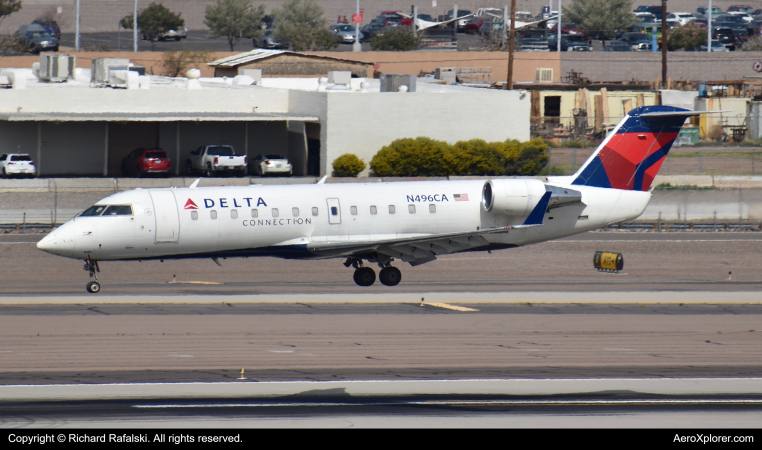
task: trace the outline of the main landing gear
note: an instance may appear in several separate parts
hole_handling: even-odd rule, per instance
[[[370,286],[374,284],[376,280],[376,273],[372,268],[364,266],[362,260],[358,258],[348,258],[344,265],[347,267],[351,266],[355,268],[353,278],[356,284],[360,286]],[[401,282],[401,271],[395,267],[391,266],[391,260],[382,265],[379,261],[381,268],[379,275],[379,279],[381,283],[387,286],[395,286]]]
[[[97,272],[100,272],[99,267],[97,261],[89,260],[85,260],[85,264],[83,269],[89,272],[90,282],[87,283],[86,288],[89,293],[98,293],[101,289],[100,285],[97,280]]]

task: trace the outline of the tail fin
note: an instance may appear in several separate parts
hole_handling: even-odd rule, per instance
[[[648,106],[633,109],[626,115],[575,175],[572,184],[604,188],[645,191],[649,190],[652,183],[687,117],[702,113],[669,106]]]

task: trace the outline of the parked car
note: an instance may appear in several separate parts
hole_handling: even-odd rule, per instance
[[[53,36],[60,40],[61,31],[56,21],[51,19],[36,19],[31,23],[40,25]]]
[[[730,16],[739,17],[741,17],[747,24],[753,22],[754,18],[752,14],[745,12],[727,12],[726,14]]]
[[[726,12],[729,13],[735,12],[752,13],[754,12],[754,8],[750,6],[746,5],[733,5],[728,8]]]
[[[4,154],[0,156],[0,165],[2,176],[6,177],[14,175],[27,176],[33,177],[36,172],[35,166],[30,156],[27,154],[12,153],[14,154]]]
[[[562,35],[561,44],[561,51],[593,51],[593,47],[580,35]],[[553,34],[549,35],[548,46],[550,51],[557,51],[557,35]]]
[[[605,52],[630,52],[634,51],[632,47],[629,42],[621,40],[614,40],[604,47],[603,50]]]
[[[712,40],[712,44],[711,51],[714,52],[723,52],[730,51],[727,47],[717,40]],[[699,47],[698,46],[698,51],[705,52],[707,52],[707,46],[708,45],[704,44]]]
[[[269,154],[260,154],[253,159],[252,162],[253,174],[260,176],[264,176],[268,174],[283,174],[292,175],[293,171],[292,165],[289,160],[281,155]]]
[[[683,26],[695,19],[695,17],[692,13],[684,12],[675,12],[673,13],[668,13],[667,18],[667,23],[673,23],[678,26]]]
[[[183,38],[187,38],[187,29],[185,26],[181,26],[176,30],[169,30],[165,32],[161,33],[157,36],[157,41],[164,41],[168,39],[173,39],[179,41]],[[146,41],[147,37],[146,34],[141,30],[141,39]]]
[[[712,39],[719,41],[723,45],[729,49],[727,50],[734,51],[736,48],[737,40],[733,29],[726,27],[713,28]]]
[[[466,25],[470,19],[472,12],[469,10],[464,10],[466,9],[460,10],[459,8],[457,15],[458,20],[454,21],[457,25],[457,31],[460,32],[464,31]],[[454,18],[453,15],[454,10],[450,9],[446,16],[446,20],[450,20]]]
[[[147,174],[153,174],[168,175],[171,168],[171,163],[165,151],[160,148],[144,149],[146,148],[138,148],[129,153],[122,161],[121,166],[121,171],[123,176],[133,175],[131,176],[141,177]]]
[[[31,24],[29,25],[22,25],[14,35],[27,45],[31,53],[39,53],[42,51],[52,51],[57,52],[59,49],[59,42],[57,38],[51,34],[42,26],[38,24]]]
[[[267,30],[259,40],[255,39],[253,41],[254,47],[262,48],[267,49],[289,49],[289,42],[282,43],[275,40],[272,35],[272,30]]]
[[[383,32],[391,27],[380,22],[374,22],[376,23],[371,23],[362,28],[361,31],[362,35],[361,42],[366,42],[371,40],[374,36],[379,34],[383,34]]]
[[[187,174],[191,175],[196,172],[203,172],[209,177],[213,176],[217,173],[221,172],[230,173],[235,173],[244,177],[247,173],[248,160],[246,156],[237,156],[232,145],[211,144],[202,146],[190,153],[190,156],[186,163]]]
[[[697,7],[693,14],[697,18],[701,18],[706,19],[707,15],[708,7]],[[713,6],[712,8],[711,15],[713,20],[720,15],[724,13],[719,7]]]
[[[650,13],[655,16],[657,20],[661,20],[662,6],[652,5],[647,6],[645,5],[641,5],[633,12],[638,13]]]
[[[335,24],[337,25],[332,25],[328,28],[334,38],[336,38],[341,43],[355,43],[356,30],[354,26],[345,24]],[[364,36],[361,30],[359,33],[359,40],[362,41],[364,40]]]
[[[633,50],[640,51],[647,51],[652,49],[652,38],[650,35],[643,33],[636,33],[624,33],[621,38],[622,41],[627,42],[631,46]]]

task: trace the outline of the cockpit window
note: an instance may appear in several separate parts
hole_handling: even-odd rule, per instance
[[[115,215],[132,215],[132,209],[130,205],[110,205],[103,214],[104,216]]]
[[[84,216],[98,216],[102,215],[106,216],[117,215],[132,215],[132,209],[130,205],[94,205],[81,214]]]
[[[107,207],[108,206],[100,205],[94,205],[86,210],[80,215],[83,216],[99,216]]]

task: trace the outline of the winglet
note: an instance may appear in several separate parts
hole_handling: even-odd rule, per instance
[[[328,176],[326,175],[320,179],[317,183],[319,185],[320,185],[324,184],[327,179]]]
[[[198,185],[201,180],[200,178],[198,179],[197,179],[191,184],[189,188],[191,189],[195,189]]]
[[[538,203],[529,215],[523,225],[525,226],[538,225],[542,225],[543,221],[551,196],[551,192],[546,192]]]

